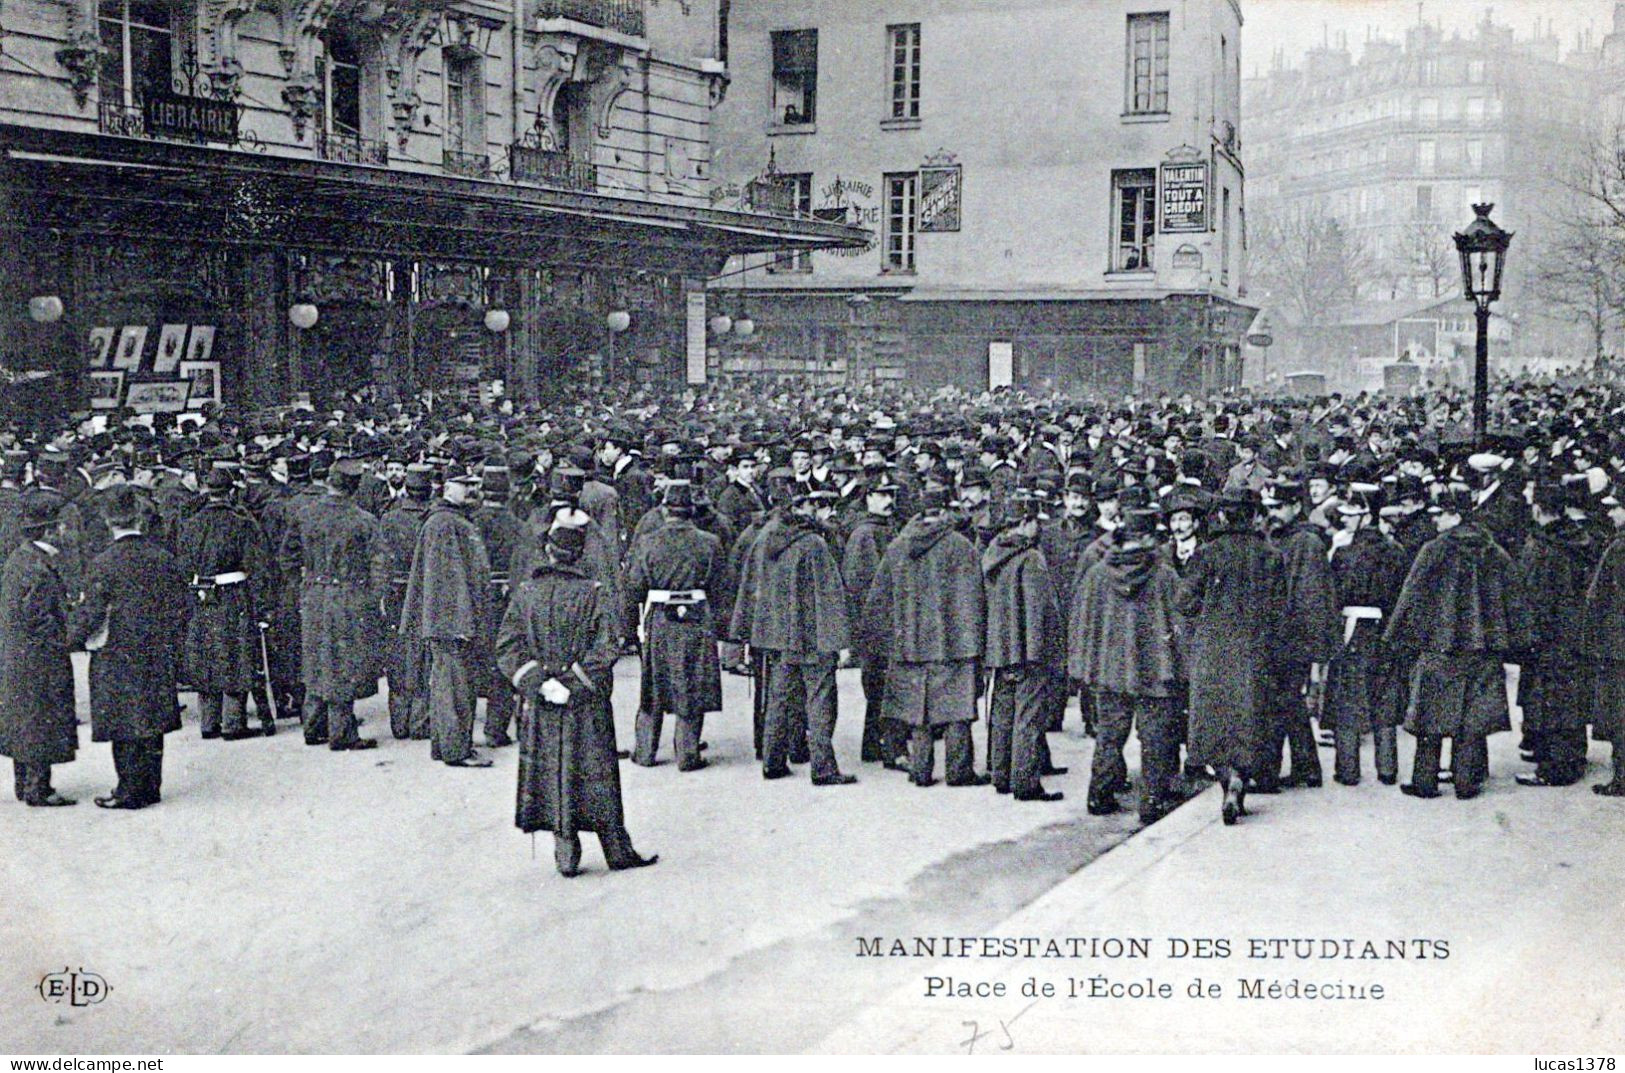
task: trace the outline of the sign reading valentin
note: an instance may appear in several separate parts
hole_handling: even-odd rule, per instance
[[[1164,233],[1206,232],[1210,229],[1208,207],[1209,165],[1205,162],[1162,163],[1160,187],[1160,230]]]

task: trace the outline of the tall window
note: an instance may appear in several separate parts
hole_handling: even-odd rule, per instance
[[[1419,171],[1424,174],[1431,174],[1435,169],[1437,158],[1437,147],[1435,142],[1431,140],[1423,140],[1418,143],[1417,163]]]
[[[445,62],[445,98],[444,147],[447,152],[484,155],[484,56],[476,52],[447,50]]]
[[[1421,98],[1418,103],[1418,121],[1425,124],[1433,124],[1438,122],[1440,115],[1439,99],[1435,98]]]
[[[1466,117],[1469,123],[1478,124],[1483,122],[1486,114],[1485,99],[1480,97],[1467,98],[1466,105]]]
[[[812,209],[812,173],[779,174],[778,181],[786,187],[786,199],[797,215],[803,218],[810,218]],[[767,270],[772,273],[808,272],[812,270],[811,255],[809,251],[802,250],[778,254]]]
[[[1135,169],[1112,172],[1115,228],[1115,238],[1111,268],[1115,271],[1151,271],[1154,266],[1154,251],[1156,224],[1155,202],[1156,174],[1154,169]]]
[[[1415,203],[1415,214],[1419,217],[1428,217],[1433,213],[1432,186],[1421,185],[1416,188]]]
[[[789,125],[812,124],[816,119],[818,30],[796,30],[772,32],[773,86],[774,122]]]
[[[915,242],[917,219],[917,172],[885,175],[886,209],[883,243],[883,272],[913,272],[915,268]]]
[[[318,72],[320,87],[322,129],[331,134],[359,140],[362,130],[361,87],[361,66],[358,52],[348,34],[332,31],[325,39],[324,53],[318,57]]]
[[[1468,140],[1465,145],[1466,162],[1469,169],[1475,172],[1482,169],[1484,162],[1484,144],[1482,140]]]
[[[552,115],[555,140],[554,149],[578,159],[591,159],[591,138],[589,125],[589,84],[584,82],[567,82],[558,89],[554,99]]]
[[[102,102],[109,105],[136,106],[146,92],[152,90],[170,91],[174,29],[171,8],[161,0],[101,0],[98,19],[102,52],[99,82]]]
[[[1128,16],[1127,48],[1128,52],[1128,97],[1126,110],[1131,113],[1166,113],[1168,107],[1169,15],[1164,12],[1132,14]]]
[[[1486,66],[1484,59],[1469,59],[1467,66],[1467,80],[1471,83],[1481,83],[1485,80]]]
[[[918,119],[920,112],[921,49],[921,28],[919,23],[888,26],[890,54],[891,119]]]

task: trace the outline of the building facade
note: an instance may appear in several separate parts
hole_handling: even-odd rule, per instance
[[[729,24],[731,89],[716,113],[713,197],[719,205],[772,205],[799,216],[855,224],[873,233],[865,248],[736,259],[712,287],[713,303],[754,323],[755,334],[716,336],[711,360],[725,374],[957,385],[979,389],[1006,384],[1077,392],[1217,388],[1236,382],[1240,335],[1247,321],[1245,201],[1240,132],[1240,11],[1231,0],[980,0],[733,0]]]
[[[50,373],[49,391],[101,407],[169,405],[179,378],[200,379],[202,399],[251,408],[346,393],[371,383],[405,395],[425,387],[468,392],[497,379],[522,396],[574,375],[681,379],[703,350],[704,282],[730,256],[865,242],[862,232],[844,225],[731,210],[711,203],[712,113],[728,89],[723,11],[715,0],[73,0],[12,0],[0,10],[0,227],[0,321],[7,369]]]
[[[1299,65],[1289,66],[1276,57],[1267,71],[1243,82],[1256,253],[1271,256],[1268,233],[1289,245],[1314,231],[1311,221],[1332,221],[1351,239],[1341,300],[1352,309],[1362,303],[1424,301],[1460,295],[1460,267],[1451,236],[1473,220],[1473,204],[1493,202],[1495,222],[1515,233],[1501,312],[1517,331],[1507,348],[1523,355],[1585,347],[1568,323],[1546,317],[1532,283],[1560,242],[1558,219],[1572,198],[1570,164],[1582,147],[1600,84],[1595,73],[1600,56],[1582,40],[1566,52],[1548,31],[1521,37],[1486,15],[1469,33],[1447,33],[1423,22],[1405,31],[1402,40],[1368,38],[1356,56],[1344,40],[1310,50]],[[1323,315],[1334,336],[1348,318],[1343,309],[1298,310],[1261,276],[1255,297],[1282,326]],[[1321,349],[1312,331],[1304,334],[1305,349],[1287,361],[1316,366],[1341,361],[1342,351],[1330,344]]]

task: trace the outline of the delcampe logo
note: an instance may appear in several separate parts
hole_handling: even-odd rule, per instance
[[[65,966],[63,970],[44,975],[36,988],[44,1001],[54,1004],[68,1004],[74,1007],[83,1007],[98,1004],[105,1000],[111,988],[104,978],[93,972],[87,972],[82,966],[75,972]]]

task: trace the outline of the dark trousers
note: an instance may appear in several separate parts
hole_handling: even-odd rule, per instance
[[[1586,727],[1582,725],[1540,731],[1535,735],[1536,741],[1537,772],[1553,783],[1569,784],[1579,780],[1585,772],[1588,741]]]
[[[861,666],[860,678],[865,700],[865,712],[862,736],[861,759],[865,762],[895,761],[906,754],[908,746],[908,727],[897,720],[884,718],[884,689],[887,667],[886,660],[865,661]]]
[[[114,796],[141,803],[157,803],[161,797],[161,777],[164,746],[164,736],[162,734],[128,740],[112,741],[112,754],[117,780]]]
[[[1262,786],[1279,781],[1283,746],[1287,746],[1290,756],[1290,774],[1294,779],[1311,778],[1318,781],[1323,773],[1304,695],[1311,664],[1302,661],[1280,669],[1272,678],[1271,715],[1263,753],[1255,775]]]
[[[1455,790],[1459,794],[1481,788],[1488,775],[1488,737],[1480,736],[1453,738],[1452,753]],[[1437,792],[1443,738],[1433,736],[1417,738],[1411,783],[1424,792]]]
[[[664,712],[640,709],[637,715],[635,746],[632,758],[633,762],[645,766],[652,766],[656,763],[664,722]],[[700,761],[700,742],[703,729],[704,715],[691,716],[675,715],[673,746],[681,769],[693,769]]]
[[[993,684],[989,707],[988,770],[995,788],[1021,797],[1041,793],[1040,777],[1046,757],[1042,748],[1046,731],[1052,717],[1052,676],[1040,665],[1007,667],[992,670]]]
[[[326,740],[332,749],[339,750],[358,741],[358,728],[353,701],[323,698],[307,693],[303,709],[304,715],[303,722],[306,744],[319,744]]]
[[[516,697],[499,671],[492,671],[490,693],[487,697],[484,724],[484,732],[487,743],[511,737],[508,730],[513,724],[517,714]]]
[[[940,726],[944,743],[946,780],[952,784],[969,782],[975,778],[973,746],[970,721],[959,721]],[[935,733],[939,728],[928,723],[912,727],[910,739],[910,777],[917,784],[928,784],[934,777],[935,755]]]
[[[431,736],[431,758],[445,762],[461,762],[473,753],[472,738],[476,704],[475,688],[469,665],[470,646],[467,642],[451,640],[429,640],[430,664],[428,706]]]
[[[1335,775],[1343,783],[1359,783],[1361,776],[1361,746],[1363,735],[1355,729],[1339,726],[1334,729],[1335,759]],[[1379,727],[1373,732],[1376,770],[1379,777],[1388,781],[1396,780],[1398,769],[1397,740],[1397,727]]]
[[[837,716],[836,674],[837,658],[833,655],[820,655],[811,662],[791,662],[781,652],[769,652],[766,659],[768,680],[764,732],[764,772],[775,773],[787,770],[789,762],[801,762],[796,756],[798,744],[806,751],[812,762],[811,777],[817,779],[840,774],[832,742]]]
[[[767,666],[768,662],[765,652],[752,648],[751,655],[752,675],[751,680],[754,754],[757,761],[764,758],[764,737],[768,682]]]
[[[1179,775],[1179,750],[1183,736],[1182,713],[1175,699],[1103,692],[1093,695],[1096,724],[1096,741],[1089,797],[1093,802],[1126,788],[1127,772],[1122,753],[1130,728],[1137,729],[1141,749],[1139,811],[1149,822],[1182,797],[1175,785]]]
[[[599,832],[598,837],[606,862],[611,869],[627,868],[638,859],[628,831],[624,826],[605,832]],[[565,834],[555,834],[555,860],[560,872],[574,872],[579,864],[581,852],[580,834]]]
[[[238,732],[246,729],[245,694],[199,693],[199,704],[201,728],[203,732]]]
[[[388,703],[389,714],[392,734],[396,739],[408,739],[427,740],[430,736],[429,717],[426,697],[405,689],[396,691],[395,682],[391,682]]]
[[[51,763],[28,763],[14,760],[14,787],[17,800],[24,802],[40,800],[50,796],[53,792],[51,781]]]

